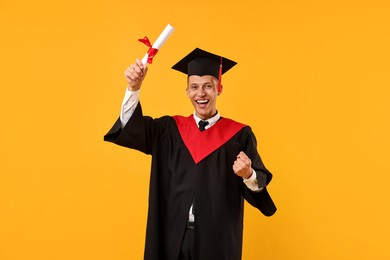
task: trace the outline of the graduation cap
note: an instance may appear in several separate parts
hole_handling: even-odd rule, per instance
[[[177,70],[189,76],[194,75],[202,76],[207,75],[212,75],[218,79],[218,91],[221,92],[221,76],[230,69],[238,63],[231,60],[197,48],[190,53],[173,66],[172,69]]]

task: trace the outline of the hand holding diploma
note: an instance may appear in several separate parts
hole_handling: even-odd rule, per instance
[[[146,75],[148,70],[148,68],[146,64],[144,65],[140,59],[136,59],[136,62],[128,67],[125,71],[124,74],[126,78],[128,85],[127,87],[129,91],[135,91],[139,90]]]

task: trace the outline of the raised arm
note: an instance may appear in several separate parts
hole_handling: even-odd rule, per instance
[[[148,70],[147,66],[143,65],[140,59],[137,59],[135,63],[131,64],[125,71],[124,74],[128,85],[125,97],[122,104],[121,114],[119,119],[115,123],[108,133],[104,136],[104,140],[115,143],[119,145],[138,150],[145,153],[150,154],[153,147],[153,141],[152,139],[157,129],[156,124],[152,118],[147,116],[143,116],[141,107],[139,103],[138,93]]]

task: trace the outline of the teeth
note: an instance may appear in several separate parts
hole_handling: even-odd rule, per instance
[[[198,100],[197,103],[201,104],[205,104],[209,101],[207,100]]]

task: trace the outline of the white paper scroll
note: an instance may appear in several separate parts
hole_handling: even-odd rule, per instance
[[[160,50],[161,47],[174,30],[174,29],[169,23],[166,27],[154,43],[153,42],[152,48],[154,48]],[[148,53],[146,53],[142,60],[142,64],[146,65],[148,58]]]

